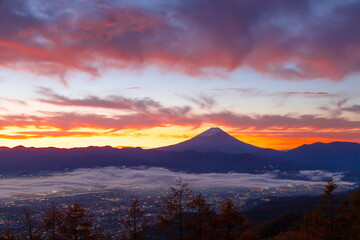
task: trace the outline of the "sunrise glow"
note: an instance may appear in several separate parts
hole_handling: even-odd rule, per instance
[[[195,136],[210,127],[220,127],[238,139],[256,146],[281,150],[316,142],[348,141],[360,142],[360,83],[359,79],[360,41],[352,31],[357,31],[359,16],[351,10],[357,3],[350,1],[321,1],[317,2],[299,1],[279,1],[275,8],[269,5],[271,1],[229,1],[220,5],[215,1],[202,2],[192,1],[59,1],[25,0],[0,2],[0,146],[53,147],[65,148],[95,146],[131,147],[153,148],[177,143]]]

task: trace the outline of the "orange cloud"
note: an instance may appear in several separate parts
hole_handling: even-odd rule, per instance
[[[0,117],[0,138],[7,139],[25,139],[55,137],[71,137],[75,138],[98,137],[104,136],[111,137],[116,137],[123,136],[123,132],[119,135],[119,131],[137,130],[135,131],[147,130],[162,127],[164,132],[152,136],[154,139],[167,137],[166,138],[175,140],[181,137],[191,136],[191,134],[182,135],[166,134],[166,128],[172,126],[192,128],[192,132],[201,126],[218,126],[230,129],[232,134],[244,141],[262,147],[270,147],[278,149],[285,149],[304,144],[319,141],[327,142],[336,141],[350,141],[359,142],[358,136],[360,133],[360,122],[356,121],[351,121],[341,118],[328,119],[309,115],[299,116],[290,116],[266,115],[250,116],[240,115],[228,112],[224,113],[197,115],[187,113],[183,115],[174,115],[172,111],[162,113],[158,112],[136,113],[127,115],[109,116],[90,114],[64,113],[47,113],[43,116],[11,115],[5,115]],[[133,138],[146,136],[139,133],[140,135],[132,134]],[[138,144],[147,147],[140,143]]]

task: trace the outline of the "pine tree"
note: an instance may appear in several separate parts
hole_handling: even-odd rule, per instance
[[[178,178],[175,182],[175,186],[171,187],[169,193],[165,196],[162,197],[163,204],[162,205],[161,214],[158,215],[159,227],[163,230],[169,230],[173,227],[177,228],[178,232],[178,237],[174,239],[184,240],[184,215],[187,205],[187,203],[190,197],[191,191],[188,184],[182,178]]]
[[[24,207],[23,209],[24,215],[24,222],[26,229],[27,234],[26,232],[27,239],[32,240],[37,240],[40,238],[38,233],[36,232],[35,225],[35,220],[33,215],[28,207]]]
[[[209,207],[211,206],[207,203],[207,199],[201,194],[198,194],[198,195],[192,198],[188,203],[188,208],[194,211],[194,215],[191,218],[187,225],[189,229],[192,229],[192,233],[191,233],[189,238],[192,239],[201,240],[210,239],[210,236],[212,231],[212,227],[211,225],[213,220],[215,216],[215,214],[214,210]]]
[[[320,240],[327,240],[336,239],[335,232],[335,219],[336,209],[335,205],[334,192],[338,186],[331,177],[330,178],[324,188],[324,192],[321,196],[321,199],[317,207],[311,214],[306,216],[304,220],[303,226],[307,236],[307,239]]]
[[[43,218],[43,220],[44,230],[47,231],[48,235],[49,236],[45,239],[54,240],[60,239],[59,238],[59,227],[63,218],[63,213],[60,209],[56,207],[55,203],[52,203],[52,204],[48,210]]]
[[[122,239],[135,240],[140,240],[144,239],[141,233],[149,226],[150,222],[145,216],[146,212],[141,206],[138,199],[134,199],[131,201],[131,205],[128,213],[126,218],[124,219],[124,223],[125,227],[127,230],[127,234],[124,234],[126,235],[122,237]]]
[[[334,230],[335,212],[335,205],[334,192],[338,187],[338,186],[334,181],[332,178],[330,178],[325,186],[324,194],[322,196],[324,203],[325,204],[327,204],[328,211],[328,215],[330,215],[330,234],[333,235],[334,235]]]
[[[237,239],[241,237],[242,233],[246,232],[249,228],[249,224],[241,214],[239,210],[237,209],[233,200],[229,199],[225,199],[220,205],[219,220],[219,239],[229,240],[233,240]]]
[[[84,208],[80,204],[76,203],[73,205],[69,205],[65,213],[59,229],[62,238],[73,240],[85,240],[94,239],[95,235],[91,233],[93,223],[91,218]]]

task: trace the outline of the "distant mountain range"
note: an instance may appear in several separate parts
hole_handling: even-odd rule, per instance
[[[23,147],[9,148],[4,147],[0,148],[0,174],[24,174],[42,171],[64,171],[79,168],[87,168],[113,166],[135,167],[139,166],[152,167],[162,167],[177,171],[200,173],[215,172],[219,173],[230,172],[259,173],[272,170],[278,170],[282,172],[291,172],[303,170],[321,170],[346,172],[348,178],[357,181],[360,177],[360,144],[349,142],[317,143],[306,145],[287,151],[281,151],[260,148],[240,141],[218,128],[212,128],[195,137],[182,143],[156,149],[126,148],[120,149],[109,147],[93,147],[68,149],[48,148],[27,148]]]

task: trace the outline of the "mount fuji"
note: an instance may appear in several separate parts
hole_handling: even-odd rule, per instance
[[[199,152],[213,152],[236,153],[252,153],[256,151],[261,149],[261,148],[245,143],[233,137],[221,129],[217,127],[213,127],[198,135],[193,138],[177,144],[159,148],[156,150],[167,151],[174,151],[178,152],[187,150],[191,150]]]
[[[302,177],[298,174],[303,170],[317,170],[336,172],[344,176],[349,180],[360,181],[360,143],[350,142],[317,143],[305,145],[286,151],[279,151],[257,147],[238,140],[219,128],[211,128],[206,131],[184,142],[169,146],[153,149],[129,148],[120,149],[109,147],[93,147],[68,149],[48,148],[32,148],[18,147],[12,148],[0,147],[0,175],[29,174],[42,172],[65,171],[80,168],[90,168],[114,166],[127,167],[160,167],[175,171],[194,173],[224,173],[228,172],[257,173],[276,170],[285,177],[293,173],[295,178]]]

